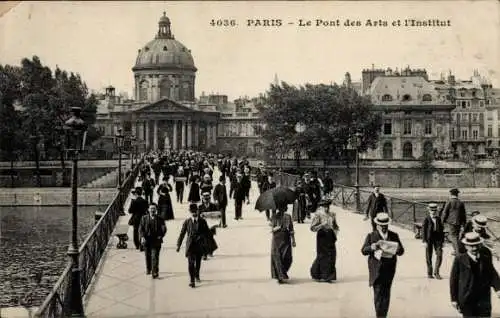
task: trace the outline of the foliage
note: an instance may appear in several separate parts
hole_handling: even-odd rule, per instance
[[[62,159],[64,150],[64,139],[62,128],[65,121],[69,118],[71,107],[82,107],[82,117],[89,126],[88,143],[98,138],[99,134],[92,126],[96,119],[96,113],[98,101],[94,95],[90,94],[85,83],[78,74],[70,73],[57,67],[54,72],[48,67],[43,65],[39,58],[35,56],[31,59],[23,58],[20,66],[0,65],[0,93],[2,106],[0,120],[0,124],[2,128],[2,139],[0,143],[0,150],[9,152],[11,147],[23,149],[32,149],[34,141],[39,141],[43,146],[46,152],[58,154]],[[6,137],[11,140],[15,131],[19,145],[11,145],[5,142]],[[17,111],[13,106],[17,103],[21,106]],[[11,129],[6,135],[3,130]]]
[[[280,148],[282,141],[284,149],[305,149],[311,158],[332,158],[341,159],[346,157],[348,145],[353,143],[353,138],[357,132],[361,132],[361,143],[359,147],[361,152],[375,148],[382,123],[380,114],[369,111],[371,104],[369,98],[358,95],[356,91],[349,87],[336,85],[317,85],[307,84],[298,88],[282,81],[281,85],[272,85],[267,93],[265,105],[260,107],[263,120],[266,126],[262,134],[267,143],[267,150],[274,151]],[[306,126],[306,130],[300,134],[295,131],[295,125],[300,122]]]
[[[433,151],[428,150],[424,150],[423,154],[422,155],[419,159],[420,163],[420,168],[424,171],[430,171],[435,167],[433,166],[434,156]]]

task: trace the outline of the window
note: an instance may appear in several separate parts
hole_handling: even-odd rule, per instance
[[[462,134],[461,135],[462,139],[467,140],[468,131],[465,129],[461,132]]]
[[[165,79],[160,82],[160,98],[171,98],[171,84],[170,80],[166,79]]]
[[[412,123],[411,119],[405,119],[404,122],[404,129],[403,134],[406,135],[411,135],[412,131]]]
[[[479,114],[475,113],[473,115],[473,122],[477,122],[478,120],[478,115]]]
[[[141,81],[139,85],[139,100],[144,101],[144,100],[148,100],[148,89],[149,85],[147,81],[145,80],[143,81]]]
[[[422,98],[423,101],[432,101],[432,96],[429,94],[424,94]]]
[[[382,101],[392,101],[393,99],[391,95],[387,94],[386,94],[382,96]]]
[[[466,101],[467,108],[470,108],[471,106],[471,102],[470,101]]]
[[[393,150],[392,143],[390,142],[385,142],[383,146],[383,159],[393,159]]]
[[[423,146],[423,152],[429,154],[433,154],[434,148],[433,150],[433,145],[432,141],[429,140],[425,142]]]
[[[492,125],[488,125],[487,135],[488,137],[492,137],[493,128]]]
[[[478,131],[479,130],[473,130],[473,137],[472,135],[473,139],[473,140],[477,140],[478,138],[478,134],[479,136]]]
[[[427,135],[431,135],[432,133],[432,120],[425,120],[424,123],[424,133]]]
[[[479,114],[479,119],[480,123],[483,123],[484,121],[484,114],[482,113]]]
[[[392,135],[392,120],[390,119],[386,119],[384,122],[383,131],[385,136],[386,135]]]
[[[263,152],[263,145],[261,143],[258,143],[254,144],[254,153],[257,154],[262,154]]]
[[[455,130],[453,127],[450,131],[450,137],[451,139],[455,139]]]
[[[461,101],[462,107],[464,109],[465,109],[467,105],[466,102],[467,101]]]
[[[238,152],[241,154],[245,154],[247,149],[246,143],[240,143],[238,146]]]
[[[460,96],[463,97],[465,97],[465,92],[461,91],[463,92],[460,92]]]
[[[411,100],[411,96],[409,94],[405,94],[405,96],[404,94],[402,100],[405,101],[410,101]]]
[[[413,158],[413,153],[412,144],[409,142],[408,142],[403,145],[403,158],[408,159]]]
[[[480,100],[482,101],[479,101],[479,105],[480,107],[484,107],[484,101]]]
[[[459,122],[461,118],[461,117],[460,113],[457,113],[457,122]]]

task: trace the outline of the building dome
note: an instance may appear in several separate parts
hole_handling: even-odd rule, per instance
[[[175,39],[171,31],[171,24],[169,19],[164,12],[163,16],[159,19],[159,29],[155,39],[149,42],[141,49],[139,51],[133,71],[141,70],[162,69],[175,69],[196,71],[193,58],[190,50],[181,43]]]

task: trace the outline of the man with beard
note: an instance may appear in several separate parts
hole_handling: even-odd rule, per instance
[[[500,297],[500,279],[493,265],[491,255],[486,254],[481,251],[481,247],[483,240],[478,233],[470,232],[465,234],[461,242],[465,245],[466,253],[459,254],[454,260],[450,276],[450,293],[452,305],[465,317],[491,317],[491,286],[496,292],[498,297]]]
[[[387,213],[378,213],[374,219],[377,229],[367,235],[361,251],[363,255],[368,256],[369,280],[369,286],[373,287],[374,295],[374,304],[377,317],[386,317],[389,309],[392,283],[395,275],[397,262],[397,256],[404,255],[404,248],[397,233],[387,230],[391,219]],[[392,248],[391,252],[388,251]]]

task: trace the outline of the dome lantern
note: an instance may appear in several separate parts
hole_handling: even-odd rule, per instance
[[[174,39],[174,38],[171,31],[171,23],[169,19],[166,15],[166,13],[164,10],[163,15],[160,19],[158,24],[159,26],[158,32],[155,38],[158,39]]]

